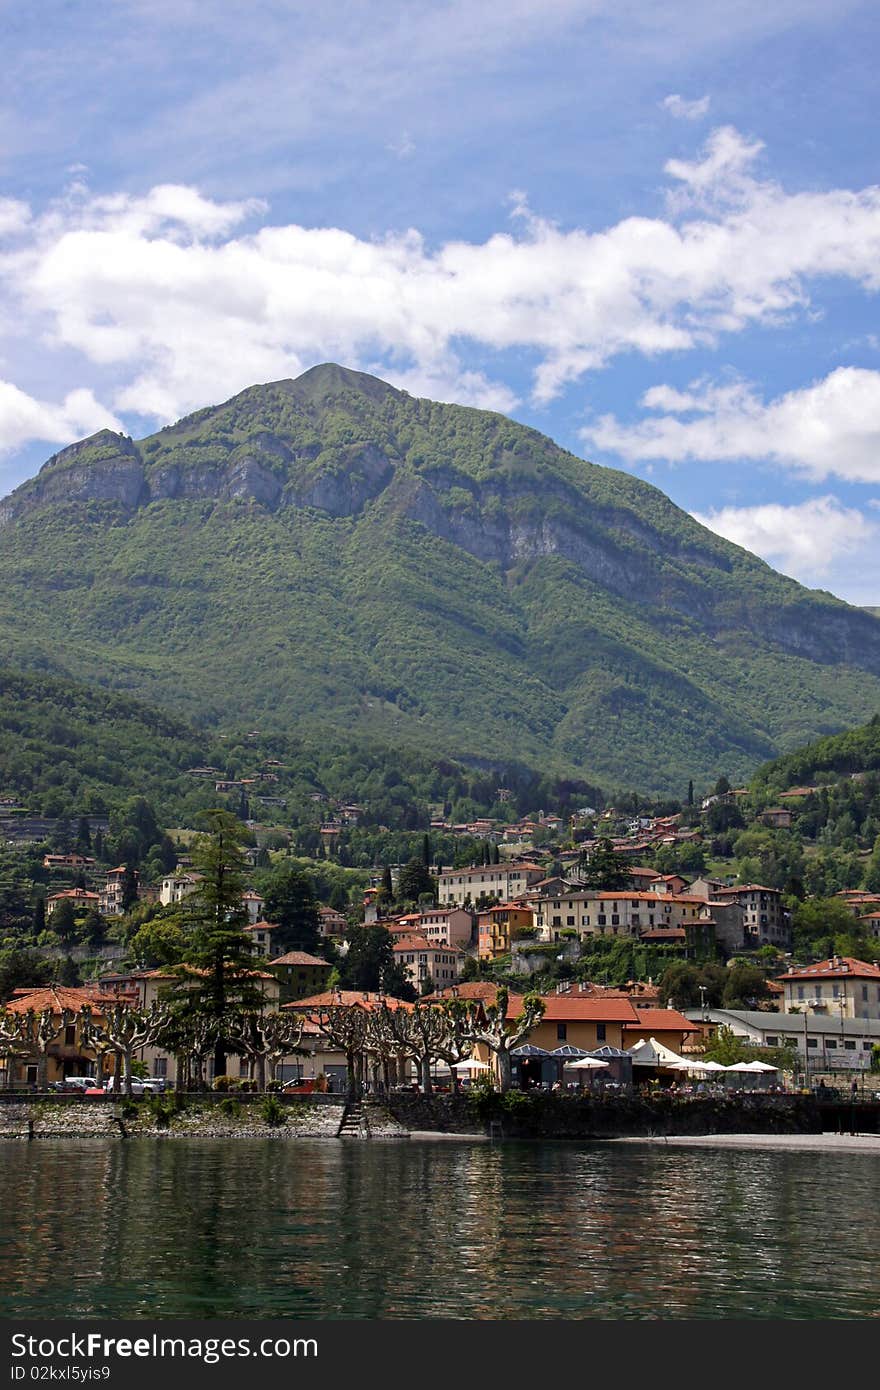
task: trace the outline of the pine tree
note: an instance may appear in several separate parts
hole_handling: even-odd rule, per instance
[[[254,957],[250,940],[244,929],[249,919],[242,901],[245,882],[244,829],[228,811],[215,810],[201,814],[203,831],[190,850],[194,867],[201,875],[198,889],[185,902],[191,925],[184,965],[178,968],[173,998],[189,1013],[203,1017],[214,1031],[214,1075],[225,1075],[228,1042],[234,1012],[262,1008],[263,1000],[254,971]]]
[[[694,802],[694,786],[692,778],[688,783],[687,802],[688,806],[693,806]]]

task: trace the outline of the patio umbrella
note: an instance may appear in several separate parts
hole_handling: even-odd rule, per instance
[[[684,1071],[697,1072],[697,1073],[709,1070],[709,1065],[695,1059],[691,1060],[684,1059],[680,1062],[670,1064],[671,1069]]]
[[[571,1063],[571,1070],[592,1070],[607,1069],[611,1064],[585,1055],[579,1060]]]
[[[722,1065],[713,1060],[703,1064],[707,1071],[724,1071],[727,1069]]]
[[[742,1071],[756,1073],[761,1073],[776,1072],[778,1068],[758,1060],[754,1060],[739,1065],[738,1069]]]
[[[491,1070],[490,1065],[475,1058],[469,1058],[452,1065],[455,1071],[467,1071],[474,1072]]]

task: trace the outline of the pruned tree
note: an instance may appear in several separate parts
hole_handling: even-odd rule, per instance
[[[305,1023],[304,1017],[292,1011],[278,1011],[270,1013],[242,1012],[233,1016],[228,1032],[229,1041],[256,1064],[258,1090],[266,1090],[267,1069],[273,1078],[278,1063],[282,1057],[303,1051],[301,1044]]]
[[[509,995],[507,989],[499,988],[494,1005],[479,1001],[471,1005],[465,1030],[466,1037],[474,1044],[483,1043],[496,1058],[500,1091],[505,1092],[511,1089],[512,1082],[511,1051],[523,1041],[543,1017],[546,1005],[539,995],[531,994],[524,998],[522,1011],[513,1019],[508,1018]]]
[[[46,1090],[48,1078],[47,1054],[49,1048],[72,1022],[75,1015],[65,1009],[59,1014],[48,1008],[38,1013],[31,1008],[21,1013],[8,1011],[3,1014],[0,1029],[0,1037],[9,1056],[35,1057],[37,1061],[37,1090]]]
[[[366,1042],[367,1038],[367,1011],[359,1005],[348,1006],[341,1004],[317,1008],[310,1015],[330,1042],[345,1054],[348,1074],[348,1099],[358,1099],[362,1093]]]
[[[449,1019],[444,1009],[440,1005],[417,1002],[411,1010],[399,1009],[392,1011],[386,1005],[376,1013],[397,1052],[416,1063],[422,1091],[427,1097],[432,1094],[431,1064],[442,1056],[448,1042]]]
[[[124,1094],[130,1098],[132,1094],[132,1062],[135,1052],[144,1047],[157,1044],[168,1021],[167,1009],[156,1001],[146,1011],[121,1001],[104,1010],[104,1024],[97,1024],[89,1011],[83,1023],[84,1045],[94,1051],[96,1046],[107,1052],[112,1052],[122,1060]]]

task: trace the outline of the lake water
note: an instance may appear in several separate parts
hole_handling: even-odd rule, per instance
[[[150,1318],[566,1318],[862,1318],[880,1315],[876,1270],[880,1238],[877,1196],[880,1160],[877,1156],[600,1145],[251,1140],[5,1142],[0,1149],[0,1307],[3,1316]]]

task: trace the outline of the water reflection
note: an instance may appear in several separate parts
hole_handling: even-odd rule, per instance
[[[877,1160],[867,1156],[610,1146],[351,1143],[264,1140],[108,1141],[3,1145],[0,1220],[0,1294],[4,1316],[348,1318],[536,1318],[865,1317],[879,1312],[872,1266],[880,1232],[874,1197]]]

